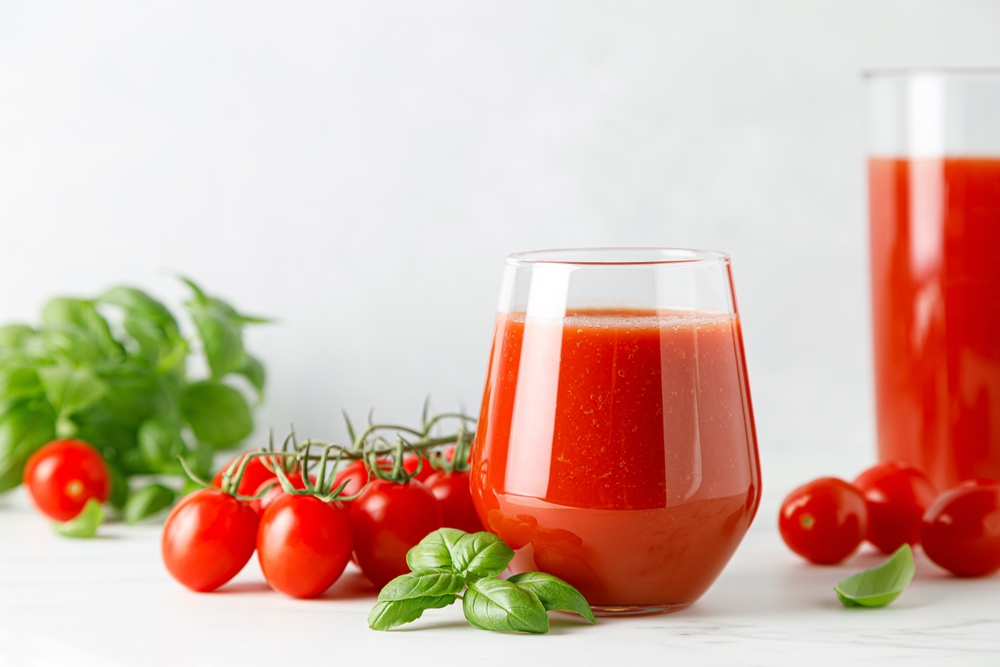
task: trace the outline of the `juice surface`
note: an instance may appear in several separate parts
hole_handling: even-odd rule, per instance
[[[560,318],[533,319],[522,314],[499,314],[474,453],[472,477],[473,496],[484,523],[518,551],[511,569],[547,571],[578,587],[593,606],[688,605],[700,596],[721,572],[750,524],[759,502],[759,470],[738,319],[724,314],[622,310],[582,310]]]
[[[875,158],[869,160],[871,256],[876,393],[879,453],[882,460],[901,460],[924,469],[942,490],[964,479],[979,477],[1000,478],[1000,159],[948,158],[893,159]]]

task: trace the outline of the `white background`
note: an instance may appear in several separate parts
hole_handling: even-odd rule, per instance
[[[769,504],[777,502],[768,475],[787,469],[777,488],[822,473],[852,476],[874,458],[867,277],[862,68],[875,66],[1000,64],[1000,2],[945,2],[405,2],[88,2],[0,2],[0,322],[36,318],[43,299],[57,293],[92,295],[117,282],[137,284],[177,306],[185,296],[172,273],[192,276],[245,311],[275,316],[280,323],[249,332],[249,348],[264,359],[270,372],[267,405],[257,423],[282,429],[292,420],[306,437],[340,438],[342,407],[361,418],[372,405],[382,418],[415,419],[428,392],[439,407],[478,409],[503,258],[512,251],[550,247],[620,245],[703,247],[728,251],[733,257]]]

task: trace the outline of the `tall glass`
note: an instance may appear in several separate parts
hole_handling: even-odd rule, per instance
[[[867,74],[870,109],[869,191],[871,272],[879,458],[883,460],[900,460],[924,469],[942,489],[968,478],[987,477],[1000,479],[1000,70],[892,70]]]
[[[471,488],[480,519],[517,551],[510,568],[515,572],[539,570],[558,576],[578,588],[598,613],[652,613],[682,609],[699,598],[722,571],[751,523],[760,499],[760,472],[741,333],[728,255],[696,250],[611,248],[528,252],[507,257],[472,467]]]

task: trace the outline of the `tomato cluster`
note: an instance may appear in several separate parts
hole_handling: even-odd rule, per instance
[[[167,517],[162,536],[162,556],[170,575],[192,590],[210,591],[226,583],[246,565],[255,550],[264,576],[273,589],[303,599],[323,594],[340,576],[352,558],[364,574],[379,589],[394,578],[409,571],[405,554],[430,532],[446,526],[476,532],[483,530],[471,501],[468,472],[458,469],[435,471],[427,457],[412,452],[403,455],[399,479],[385,479],[394,470],[391,457],[377,458],[374,472],[362,458],[341,466],[325,486],[312,473],[305,475],[310,459],[308,445],[304,456],[290,468],[281,463],[283,481],[272,470],[276,456],[264,451],[247,455],[241,466],[240,456],[215,477],[212,488],[199,490],[183,499]],[[439,453],[440,460],[451,462],[453,447]],[[242,467],[242,475],[233,474]]]
[[[866,539],[884,553],[891,553],[905,543],[914,546],[920,544],[931,561],[959,576],[983,576],[1000,570],[1000,481],[975,479],[939,494],[928,477],[917,469],[898,462],[885,462],[866,470],[851,483],[831,477],[814,480],[792,491],[784,500],[779,516],[779,528],[784,541],[795,553],[817,564],[836,564],[851,556]]]

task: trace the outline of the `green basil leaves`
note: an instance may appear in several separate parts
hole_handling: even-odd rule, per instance
[[[904,544],[892,554],[890,558],[882,564],[841,580],[834,589],[842,603],[849,607],[882,607],[894,601],[909,584],[915,574],[915,566],[910,545]]]
[[[197,476],[208,477],[214,452],[235,446],[253,431],[252,405],[259,404],[266,377],[262,363],[244,351],[243,328],[263,320],[241,314],[224,301],[206,294],[199,286],[185,279],[193,295],[186,305],[199,340],[185,339],[173,314],[163,304],[139,289],[119,286],[94,299],[54,298],[43,307],[39,327],[14,324],[0,327],[0,493],[19,484],[28,456],[55,437],[75,437],[89,442],[103,455],[115,480],[111,503],[125,510],[126,520],[141,520],[172,502],[185,477],[178,458],[182,458]],[[179,476],[177,483],[153,487],[136,483],[135,500],[129,501],[129,477]],[[187,363],[194,350],[202,354],[209,378],[187,378]]]
[[[443,528],[428,535],[407,553],[407,563],[412,571],[389,582],[382,590],[368,620],[372,629],[387,630],[418,619],[426,609],[443,608],[462,598],[464,615],[478,629],[508,632],[545,633],[549,627],[547,611],[558,610],[576,612],[591,622],[595,619],[584,597],[572,586],[554,576],[538,572],[525,573],[503,580],[496,578],[507,566],[515,554],[499,537],[487,532],[468,534],[456,529]]]
[[[74,518],[66,522],[56,522],[52,525],[56,532],[66,537],[79,538],[90,538],[95,536],[97,529],[103,521],[104,515],[100,504],[96,499],[90,498],[85,504],[80,513]]]

